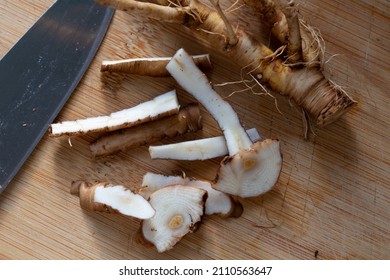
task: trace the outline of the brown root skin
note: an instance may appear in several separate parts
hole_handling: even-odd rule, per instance
[[[101,72],[118,73],[134,74],[143,76],[160,77],[166,77],[170,75],[165,69],[167,62],[165,61],[153,61],[153,63],[149,63],[144,61],[135,61],[129,62],[124,60],[122,61],[106,61],[102,63],[101,68]]]
[[[243,0],[249,6],[257,13],[264,23],[271,27],[272,34],[283,44],[288,45],[294,45],[293,50],[289,51],[289,61],[295,49],[301,48],[302,52],[302,60],[304,63],[305,67],[320,67],[322,63],[322,56],[320,42],[312,36],[311,30],[307,29],[307,24],[296,15],[289,13],[289,7],[285,7],[284,9],[276,4],[273,0]],[[291,36],[289,28],[292,24],[295,34]],[[301,39],[301,41],[297,41],[298,35]],[[298,62],[289,62],[293,64]],[[303,65],[299,63],[298,65]]]
[[[165,22],[176,23],[181,23],[185,18],[189,12],[190,12],[188,8],[178,7],[179,8],[164,7],[157,5],[145,2],[141,2],[133,0],[94,0],[98,3],[105,6],[109,6],[122,11],[129,13],[136,11],[142,10],[142,12],[158,20],[164,20]]]
[[[101,186],[105,187],[110,184],[102,182],[95,184],[91,184],[91,183],[80,180],[76,181],[72,181],[70,191],[71,194],[79,196],[80,200],[80,207],[85,210],[90,211],[109,213],[114,214],[118,214],[119,212],[111,207],[101,203],[94,202],[94,193],[96,188]]]
[[[311,67],[295,68],[285,65],[283,61],[273,55],[273,51],[263,44],[257,41],[245,33],[242,29],[238,28],[236,32],[238,40],[237,44],[233,46],[227,46],[225,41],[214,34],[220,34],[227,38],[226,27],[218,13],[196,0],[189,1],[184,0],[180,2],[183,7],[189,7],[191,11],[184,19],[181,24],[194,32],[194,33],[204,37],[214,45],[215,49],[225,54],[238,63],[254,76],[262,76],[262,81],[269,84],[272,89],[291,100],[304,110],[310,115],[311,122],[318,127],[322,127],[335,121],[356,104],[345,92],[332,86],[330,82],[326,79],[320,69]],[[149,14],[145,13],[145,16],[153,18],[155,14]],[[164,21],[164,17],[160,16],[157,19]],[[137,10],[137,13],[142,13],[142,10]]]
[[[101,68],[101,72],[118,73],[134,74],[143,76],[160,77],[168,77],[170,76],[166,68],[167,63],[169,62],[170,58],[162,59],[129,59],[113,61],[103,61]],[[212,69],[211,62],[208,55],[200,55],[198,56],[193,56],[194,61],[197,66],[203,71],[207,71]]]
[[[260,16],[264,23],[270,26],[273,34],[280,42],[285,43],[288,37],[288,27],[286,18],[281,9],[271,0],[244,0],[244,3],[249,6]]]
[[[289,31],[288,40],[288,63],[294,65],[298,65],[296,66],[301,67],[304,65],[300,62],[304,62],[303,57],[302,42],[300,28],[300,24],[298,16],[298,12],[294,6],[290,6],[283,9],[286,16],[288,27],[288,33]]]
[[[169,116],[162,119],[147,123],[134,127],[105,135],[90,145],[90,151],[94,157],[98,157],[110,155],[115,153],[144,145],[148,145],[164,138],[171,138],[189,132],[193,132],[202,129],[202,119],[199,106],[198,104],[190,104],[179,110],[178,115]]]

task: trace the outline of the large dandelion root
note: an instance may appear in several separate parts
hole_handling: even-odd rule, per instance
[[[274,51],[250,36],[243,29],[237,28],[236,32],[237,42],[230,44],[227,26],[218,12],[196,0],[182,0],[173,5],[171,0],[152,0],[154,3],[129,0],[97,0],[97,2],[116,8],[124,10],[130,13],[136,10],[138,14],[142,13],[147,17],[163,21],[176,23],[186,27],[199,36],[203,36],[212,43],[216,50],[227,55],[231,59],[247,69],[249,73],[255,77],[261,77],[261,82],[266,83],[275,91],[288,98],[308,114],[312,123],[319,127],[332,123],[354,106],[356,102],[349,97],[346,92],[330,83],[324,76],[319,67],[312,67],[313,63],[319,65],[320,57],[317,52],[306,51],[305,45],[309,45],[313,49],[317,49],[315,45],[307,43],[313,41],[312,33],[308,32],[306,28],[302,28],[302,20],[299,26],[300,33],[291,37],[286,14],[271,1],[261,1],[245,0],[248,5],[258,2],[267,2],[273,10],[269,10],[268,14],[276,13],[276,19],[270,24],[280,31],[275,31],[282,43],[288,41],[288,38],[300,38],[296,35],[302,35],[302,63],[300,63],[300,55],[291,63],[287,63],[281,58],[274,55]],[[293,19],[288,21],[297,23],[296,13],[292,11]],[[265,14],[264,19],[270,20],[271,16]],[[289,47],[290,52],[298,47]],[[307,58],[311,54],[315,58]],[[295,67],[298,63],[302,67]],[[214,36],[218,33],[222,36]]]

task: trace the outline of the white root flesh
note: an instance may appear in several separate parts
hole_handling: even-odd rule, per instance
[[[194,63],[192,59],[184,49],[179,49],[167,66],[167,70],[184,89],[199,101],[216,120],[223,132],[227,143],[229,154],[234,154],[241,150],[251,148],[252,142],[242,126],[236,113],[229,103],[214,91],[210,83],[204,74]]]
[[[280,152],[280,144],[278,140],[270,139],[265,139],[254,144],[251,149],[243,151],[231,157],[227,157],[222,161],[217,178],[217,181],[215,186],[218,190],[243,197],[254,197],[268,192],[277,182],[281,171],[282,159]]]
[[[153,120],[178,113],[180,107],[177,98],[175,89],[164,94],[160,95],[149,101],[140,104],[134,107],[116,112],[112,113],[107,116],[94,117],[72,121],[67,121],[51,124],[49,130],[51,136],[72,135],[83,134],[102,131],[110,131],[130,127]]]
[[[229,153],[224,136],[219,136],[215,137],[207,138],[171,144],[155,146],[149,146],[149,153],[152,159],[161,159],[184,160],[206,160],[224,156],[228,155]],[[256,142],[260,140],[260,136],[257,129],[253,128],[246,131],[251,141]]]
[[[152,193],[164,187],[171,185],[182,185],[184,186],[188,184],[191,179],[189,177],[181,176],[165,175],[149,172],[148,172],[144,174],[142,182],[141,187],[137,192],[138,194],[142,196],[146,199],[149,199]]]
[[[141,219],[148,219],[154,216],[155,211],[152,207],[147,200],[144,199],[141,195],[133,193],[133,192],[120,185],[113,185],[109,187],[100,187],[96,188],[94,196],[94,202],[100,203],[111,206],[114,209],[118,210],[121,214],[134,217]]]
[[[91,183],[80,180],[78,181],[73,181],[72,183],[70,192],[75,195],[79,196],[80,204],[81,208],[90,211],[121,214],[141,219],[150,219],[155,213],[155,211],[147,200],[140,195],[134,193],[129,189],[121,185],[115,185],[110,183],[104,182]]]
[[[207,78],[194,63],[191,57],[183,49],[179,49],[168,64],[167,69],[179,84],[202,104],[216,120],[223,132],[225,137],[229,154],[221,163],[220,168],[215,180],[215,188],[223,192],[242,197],[247,197],[258,196],[271,189],[278,180],[282,164],[279,141],[269,139],[253,143],[240,123],[238,116],[229,103],[222,99],[213,89]]]
[[[227,194],[214,189],[211,182],[203,180],[198,180],[186,177],[178,176],[165,176],[165,175],[148,172],[143,177],[142,187],[139,191],[138,194],[142,195],[145,199],[149,198],[151,194],[158,190],[171,185],[180,185],[198,188],[207,191],[208,195],[205,205],[205,215],[219,215],[223,217],[239,217],[243,212],[242,205]]]
[[[184,187],[180,185],[171,185],[156,191],[150,197],[149,202],[156,211],[155,215],[151,219],[143,220],[141,227],[141,237],[143,242],[153,244],[156,248],[158,252],[164,252],[170,249],[187,234],[196,230],[201,220],[204,213],[204,202],[207,197],[207,192],[201,189],[192,187]]]

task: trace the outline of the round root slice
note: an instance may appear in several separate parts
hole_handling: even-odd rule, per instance
[[[204,213],[204,204],[207,197],[207,192],[201,189],[192,187],[185,187],[181,185],[172,185],[163,188],[151,194],[149,201],[156,212],[152,219],[142,220],[141,231],[141,235],[144,241],[151,243],[155,246],[158,252],[163,252],[169,250],[188,233],[194,231],[197,227]]]
[[[135,194],[130,190],[120,185],[115,185],[107,183],[101,183],[92,184],[82,181],[72,182],[71,193],[79,195],[80,199],[80,206],[85,210],[110,213],[117,213],[142,219],[150,219],[155,213],[155,211],[147,200],[142,197],[141,195]]]
[[[240,202],[234,199],[228,194],[224,193],[213,188],[213,183],[205,180],[198,180],[180,176],[169,176],[148,172],[143,176],[142,188],[137,192],[147,200],[151,194],[160,189],[170,185],[175,185],[179,184],[187,187],[195,187],[207,191],[207,199],[205,205],[205,215],[219,215],[222,217],[240,217],[243,211],[243,208]]]
[[[276,184],[281,170],[282,162],[282,158],[279,147],[279,140],[266,139],[266,140],[257,142],[249,149],[240,152],[232,156],[225,158],[221,163],[219,171],[216,180],[215,188],[220,191],[242,197],[251,197],[260,195],[268,191]]]

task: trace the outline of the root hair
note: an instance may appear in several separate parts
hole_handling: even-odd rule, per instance
[[[304,20],[300,19],[300,23],[304,29],[305,27],[306,31],[308,31],[313,39],[312,43],[311,41],[311,46],[316,44],[316,48],[313,53],[314,53],[315,57],[318,58],[321,68],[323,67],[323,63],[325,54],[325,42],[320,31],[317,29],[306,23]],[[314,61],[310,61],[307,63],[314,63]]]

